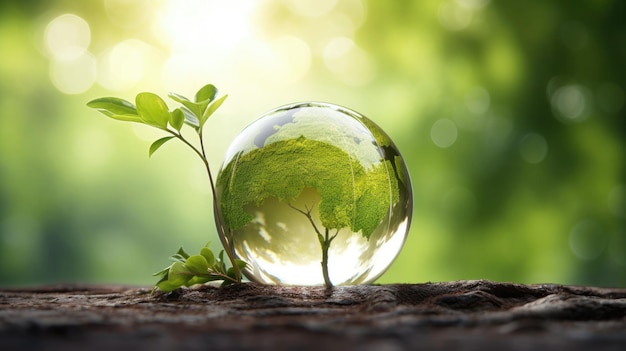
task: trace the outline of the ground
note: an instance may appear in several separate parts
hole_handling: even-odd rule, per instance
[[[440,283],[348,286],[335,288],[270,286],[247,283],[221,288],[205,286],[168,293],[151,294],[149,288],[117,286],[48,286],[29,288],[0,289],[0,344],[3,350],[21,349],[74,350],[148,349],[153,350],[254,350],[261,349],[284,350],[392,350],[413,349],[436,350],[528,350],[543,349],[566,350],[622,350],[626,348],[626,289],[616,289],[555,285],[527,285],[481,281],[459,281]]]

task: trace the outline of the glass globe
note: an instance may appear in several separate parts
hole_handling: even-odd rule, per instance
[[[412,208],[412,190],[407,168],[398,150],[382,129],[365,117],[349,109],[330,104],[307,102],[280,107],[267,113],[247,127],[237,136],[229,148],[216,182],[218,224],[223,227],[226,240],[238,257],[249,264],[244,273],[252,281],[268,284],[297,285],[346,285],[371,283],[388,268],[403,246],[410,224]]]

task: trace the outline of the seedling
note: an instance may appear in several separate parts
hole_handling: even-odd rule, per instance
[[[208,120],[226,99],[227,95],[217,98],[218,90],[214,85],[208,84],[198,90],[193,101],[181,95],[172,92],[167,96],[181,105],[171,111],[164,100],[157,95],[149,92],[143,92],[136,95],[135,104],[123,99],[112,97],[98,98],[87,103],[88,107],[93,108],[113,119],[122,121],[139,123],[159,129],[169,135],[158,139],[149,146],[149,157],[167,142],[173,139],[178,139],[190,148],[201,160],[207,172],[211,189],[214,205],[218,203],[212,174],[206,154],[203,136],[203,128]],[[236,258],[234,253],[227,243],[224,233],[224,227],[220,216],[216,216],[218,235],[224,248],[216,257],[208,246],[203,247],[199,255],[190,256],[181,248],[171,257],[175,263],[154,274],[161,277],[155,287],[167,292],[186,286],[219,280],[223,281],[223,285],[242,282],[242,271],[245,267],[246,263]],[[196,146],[182,134],[182,129],[185,125],[193,129],[197,138]],[[227,268],[223,256],[225,251],[232,267]]]

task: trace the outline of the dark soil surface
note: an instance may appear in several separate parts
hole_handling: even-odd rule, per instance
[[[397,350],[412,349],[435,350],[619,350],[626,351],[626,289],[616,289],[552,285],[526,285],[480,281],[459,281],[455,282],[400,285],[368,285],[331,288],[266,286],[249,283],[220,288],[208,286],[152,295],[149,288],[105,286],[48,286],[23,289],[0,289],[0,349],[7,350],[175,350]]]

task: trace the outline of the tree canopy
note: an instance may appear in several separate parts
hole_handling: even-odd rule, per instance
[[[366,170],[353,156],[334,145],[301,137],[273,142],[261,148],[238,154],[226,166],[218,178],[217,185],[221,192],[220,204],[226,227],[233,229],[241,228],[253,219],[253,215],[245,211],[247,205],[260,205],[266,198],[273,197],[286,202],[297,199],[305,188],[313,188],[320,194],[319,215],[323,226],[329,229],[349,228],[354,232],[360,232],[368,239],[390,210],[392,204],[398,201],[399,190],[396,178],[390,175],[391,165],[389,161],[382,161]]]

